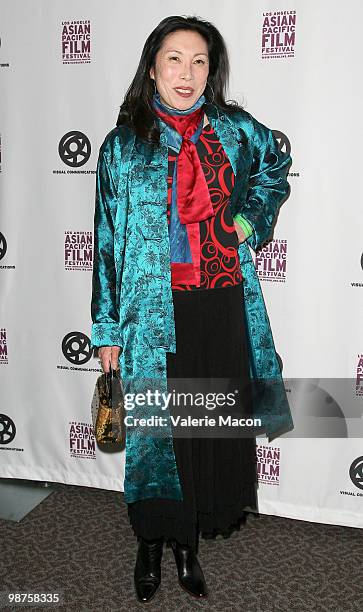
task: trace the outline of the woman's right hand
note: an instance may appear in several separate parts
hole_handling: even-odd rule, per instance
[[[114,371],[119,368],[119,362],[118,362],[120,351],[120,346],[102,346],[104,347],[99,347],[98,352],[99,360],[100,358],[102,368],[105,373],[108,373],[110,370],[110,365]]]

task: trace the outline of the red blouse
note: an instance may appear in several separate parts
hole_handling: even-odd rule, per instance
[[[183,290],[191,290],[208,289],[239,284],[242,280],[242,276],[238,254],[238,239],[229,205],[229,198],[234,185],[234,174],[228,158],[211,125],[207,124],[204,128],[196,145],[209,190],[213,207],[216,215],[200,223],[200,239],[201,257],[200,261],[201,273],[201,286],[178,284],[172,283],[172,289]],[[168,207],[167,212],[168,224],[170,221],[171,189],[176,153],[169,147],[168,162]]]

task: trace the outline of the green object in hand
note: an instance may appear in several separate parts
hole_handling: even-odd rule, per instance
[[[253,233],[253,229],[251,225],[247,220],[243,218],[241,214],[238,213],[234,218],[234,221],[237,221],[239,225],[240,225],[244,232],[247,239]]]

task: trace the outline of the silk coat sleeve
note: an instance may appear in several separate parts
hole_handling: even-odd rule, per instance
[[[290,155],[281,151],[278,143],[271,130],[251,116],[254,125],[253,148],[253,160],[250,173],[245,204],[241,211],[241,215],[249,222],[253,229],[252,235],[247,238],[247,243],[255,250],[268,240],[272,231],[274,222],[279,208],[290,192],[290,186],[287,180],[288,171],[292,160]]]
[[[104,147],[101,147],[98,159],[96,175],[96,187],[94,221],[94,244],[91,313],[92,322],[91,343],[92,347],[117,345],[122,346],[120,337],[119,318],[119,311],[114,252],[114,222],[111,207],[115,208],[117,204],[117,194],[110,169],[105,156]]]

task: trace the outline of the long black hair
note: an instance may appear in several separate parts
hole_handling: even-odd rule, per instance
[[[127,91],[119,113],[116,126],[126,124],[142,139],[150,143],[158,144],[160,135],[156,120],[156,115],[153,110],[152,101],[155,89],[154,82],[149,73],[150,69],[155,63],[156,55],[162,45],[164,38],[169,34],[178,30],[191,30],[200,34],[205,40],[208,46],[209,64],[209,74],[206,88],[204,93],[207,102],[211,102],[226,112],[233,112],[244,109],[232,100],[226,102],[225,97],[229,79],[229,60],[226,45],[222,36],[216,27],[209,22],[195,16],[169,16],[161,21],[148,37],[144,46],[136,73]]]

